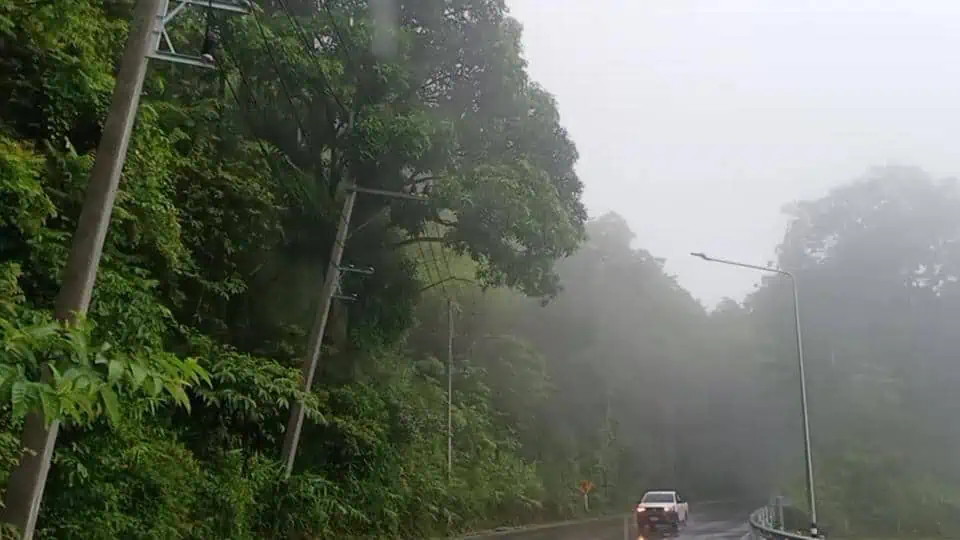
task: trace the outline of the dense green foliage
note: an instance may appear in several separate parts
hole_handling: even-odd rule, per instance
[[[525,76],[517,26],[499,1],[403,4],[398,28],[375,28],[364,2],[328,3],[318,12],[307,3],[271,3],[245,17],[216,17],[223,43],[218,71],[152,62],[90,311],[85,323],[70,329],[48,322],[110,96],[133,2],[59,2],[0,3],[0,282],[2,289],[0,388],[4,478],[18,458],[20,421],[29,409],[65,421],[40,518],[41,538],[252,538],[300,536],[417,536],[503,520],[510,515],[530,520],[545,492],[534,463],[521,459],[516,438],[497,421],[489,387],[478,386],[459,399],[454,415],[458,432],[456,471],[446,479],[445,392],[429,349],[407,344],[422,301],[450,293],[419,252],[461,261],[474,287],[505,287],[544,299],[559,291],[552,263],[577,249],[585,218],[575,172],[576,151],[560,125],[553,99]],[[392,191],[431,176],[437,186],[428,205],[364,196],[357,205],[347,262],[376,267],[375,276],[345,283],[361,301],[336,307],[316,391],[301,396],[298,366],[338,212],[337,190],[345,181]],[[290,401],[305,400],[311,423],[304,434],[297,471],[289,483],[281,483],[276,459]],[[178,19],[172,39],[179,44],[199,40],[206,13],[195,10]],[[383,55],[374,45],[386,30],[394,48]],[[40,380],[42,362],[55,368],[52,380]]]
[[[593,481],[592,511],[620,511],[647,488],[676,486],[693,499],[757,500],[802,478],[789,284],[772,276],[742,303],[726,301],[709,313],[663,270],[663,261],[640,248],[625,221],[612,213],[587,222],[574,165],[578,157],[549,94],[527,78],[518,28],[500,0],[398,1],[393,26],[360,0],[266,2],[248,17],[216,16],[223,44],[217,71],[152,62],[89,315],[74,327],[52,323],[50,315],[108,104],[133,2],[6,0],[0,11],[0,486],[18,461],[23,416],[32,409],[64,422],[40,518],[39,538],[413,538],[478,527],[568,517],[583,512],[577,482]],[[960,190],[911,169],[883,169],[814,201],[794,205],[778,263],[797,273],[802,292],[818,480],[827,528],[880,535],[911,531],[957,537],[960,473],[951,461],[960,439],[950,427],[958,305]],[[377,272],[343,281],[359,301],[335,304],[313,393],[301,393],[299,365],[339,212],[339,189],[346,182],[391,191],[431,178],[435,189],[426,203],[363,195],[357,205],[345,261]],[[278,459],[289,404],[304,400],[309,415],[294,475],[282,483]],[[453,298],[453,469],[446,471],[448,302]],[[190,10],[176,24],[176,43],[197,43],[206,23],[204,10]],[[40,380],[43,363],[53,366],[52,378]]]

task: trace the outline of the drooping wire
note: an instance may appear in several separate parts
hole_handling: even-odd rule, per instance
[[[422,262],[422,268],[426,275],[426,286],[421,289],[421,293],[433,287],[440,286],[444,291],[444,297],[448,296],[445,287],[442,275],[437,271],[436,279],[433,277],[435,265],[431,268],[423,248],[424,240],[422,235],[418,235],[413,238],[420,240],[416,243],[417,261],[416,267],[420,268]]]
[[[317,68],[322,88],[337,105],[344,114],[348,114],[350,109],[344,105],[342,101],[336,94],[330,84],[322,65],[319,61],[315,54],[315,47],[307,37],[305,32],[290,10],[285,0],[277,0],[280,6],[303,43],[308,56],[313,60]]]
[[[436,271],[439,284],[443,293],[445,298],[451,298],[446,284],[450,277],[448,270],[448,274],[445,278],[441,271],[434,246],[434,242],[428,239],[427,244],[431,254],[431,261]]]
[[[248,117],[246,109],[227,73],[221,68],[228,90],[236,103],[241,117],[247,123],[252,135],[255,139],[263,157],[275,178],[282,178],[274,166],[271,152],[267,148],[261,138],[257,136],[255,127]],[[249,81],[238,64],[233,57],[234,62],[234,66],[244,84],[248,86],[248,93],[255,107],[259,108],[255,94],[249,86]],[[232,55],[226,46],[224,48],[232,58]],[[297,167],[293,164],[289,163],[290,166]]]
[[[284,0],[278,0],[281,7],[295,31],[303,42],[306,55],[313,62],[317,74],[320,79],[321,92],[332,99],[348,117],[352,117],[352,113],[343,105],[343,101],[337,94],[330,83],[323,66],[317,57],[315,48],[311,46],[301,25],[293,16]],[[275,71],[280,79],[281,86],[292,109],[297,109],[293,102],[292,93],[279,70],[274,52],[259,17],[254,14],[254,20],[258,28],[266,50],[271,59]],[[310,133],[300,120],[298,113],[294,112],[300,132],[309,139]],[[278,41],[282,58],[289,64],[289,55],[283,41]],[[336,213],[336,209],[332,208],[336,203],[328,198],[325,202],[330,208],[324,209],[328,213]],[[313,108],[313,100],[308,100],[307,105],[310,113],[316,116],[316,112]],[[333,126],[333,135],[335,139],[343,125]],[[309,81],[300,80],[295,82],[305,87],[310,87]],[[346,125],[349,127],[353,124],[348,120]]]
[[[336,212],[333,201],[326,199],[319,201],[316,196],[316,192],[309,190],[302,184],[287,184],[286,186],[299,200],[318,202],[324,211],[329,215],[334,215]],[[256,98],[256,94],[252,83],[245,73],[239,60],[231,49],[230,44],[225,41],[223,47],[233,67],[238,73],[254,105],[258,110],[265,111]],[[281,91],[285,96],[290,106],[292,115],[300,130],[305,134],[304,128],[300,120],[300,115],[292,99],[286,82],[276,65],[275,57],[272,52],[271,46],[264,33],[264,44],[280,82]],[[305,178],[309,176],[306,172],[287,157],[285,160],[286,164],[296,171],[300,177]]]
[[[265,30],[258,17],[254,13],[252,17],[257,27],[265,49],[269,58],[272,69],[276,73],[281,90],[290,107],[295,123],[304,136],[309,137],[308,133],[302,122],[291,93],[288,87],[285,79],[279,68],[279,63],[275,55]],[[284,50],[284,60],[289,61]],[[280,47],[283,48],[282,41]]]
[[[445,245],[439,248],[442,261],[447,271],[448,276],[452,279],[456,277],[448,256],[448,250]]]
[[[331,30],[348,60],[356,63],[359,70],[359,61],[354,60],[354,55],[350,45],[340,28],[336,16],[331,9],[328,1],[324,0],[320,0],[318,3],[327,15]],[[449,298],[449,294],[445,283],[453,277],[453,272],[444,248],[440,247],[440,253],[447,271],[447,277],[443,276],[433,243],[427,240],[427,245],[430,251],[432,265],[436,272],[437,277],[437,281],[443,290],[445,296]],[[425,264],[427,264],[425,255],[422,249],[422,244],[418,244],[418,252],[420,253]],[[378,216],[376,214],[359,227],[365,226]],[[283,4],[286,0],[278,0]],[[423,235],[418,235],[421,239]]]
[[[335,36],[348,59],[353,60],[353,55],[350,50],[348,43],[340,29],[338,23],[337,25],[336,17],[329,6],[329,2],[325,0],[319,2],[326,13],[332,30]]]
[[[428,281],[432,280],[435,271],[437,279],[431,284],[441,286],[445,296],[450,297],[446,282],[451,279],[453,272],[445,251],[441,247],[441,252],[447,272],[447,277],[443,275],[433,243],[426,241],[431,254],[429,263],[420,243],[417,247],[418,258],[426,272]],[[309,57],[315,62],[324,92],[344,111],[348,110],[333,90],[322,67],[319,62],[303,28],[293,16],[284,0],[277,0],[294,29],[302,41]],[[258,17],[254,14],[254,20],[274,70],[277,75],[282,92],[291,109],[298,127],[303,134],[308,136],[308,132],[303,125],[287,83],[279,69],[277,59],[264,28]],[[350,48],[339,28],[334,15],[327,4],[323,1],[322,5],[330,20],[331,27],[345,55],[351,60]],[[228,53],[234,66],[248,90],[255,107],[260,108],[251,84],[241,68],[239,62],[224,43],[224,48]],[[239,107],[243,107],[229,79],[225,78],[232,94]],[[382,214],[376,213],[353,231],[355,232],[367,225]],[[258,136],[257,141],[265,157],[272,166],[268,153],[262,141]],[[280,41],[281,50],[284,60],[290,62],[285,48]],[[291,162],[290,163],[301,174],[306,174]]]
[[[230,93],[237,105],[242,119],[247,123],[247,126],[256,142],[266,163],[275,177],[279,176],[274,168],[272,155],[264,144],[263,139],[256,134],[256,130],[254,125],[250,120],[248,116],[237,91],[230,79],[229,75],[222,65],[217,65],[222,77]],[[234,63],[234,69],[236,69],[244,85],[248,87],[248,94],[251,100],[253,100],[256,107],[260,108],[256,101],[256,97],[250,88],[246,77],[240,69],[238,65]],[[230,54],[229,50],[225,45],[224,50]]]

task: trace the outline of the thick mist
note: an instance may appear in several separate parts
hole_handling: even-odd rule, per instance
[[[692,250],[763,264],[773,259],[785,222],[780,206],[791,201],[815,198],[874,165],[918,164],[936,175],[958,175],[960,166],[954,144],[960,119],[956,101],[960,86],[954,51],[960,49],[960,5],[949,0],[789,1],[747,0],[599,1],[551,0],[546,8],[540,0],[509,0],[510,11],[524,26],[524,52],[531,74],[558,98],[562,119],[580,149],[579,172],[585,183],[585,201],[594,216],[613,210],[624,217],[638,236],[638,245],[667,259],[667,269],[710,307],[727,295],[741,299],[760,281],[756,275],[736,269],[704,265],[685,256]]]
[[[545,482],[557,482],[552,492],[569,491],[569,505],[578,500],[573,486],[579,477],[599,479],[597,496],[616,505],[655,487],[676,487],[695,500],[762,501],[772,493],[787,493],[798,507],[804,507],[802,444],[792,290],[783,277],[771,275],[741,303],[727,299],[709,313],[663,269],[663,261],[645,250],[632,248],[635,237],[621,216],[611,213],[588,222],[586,245],[558,266],[564,289],[546,308],[525,299],[481,296],[472,305],[458,340],[470,343],[492,331],[511,338],[464,356],[497,398],[505,426],[514,426],[523,454],[536,463]],[[794,273],[799,284],[820,521],[831,534],[888,536],[908,531],[950,538],[960,533],[955,500],[960,493],[960,468],[952,457],[960,448],[960,432],[952,427],[960,402],[953,394],[960,373],[955,364],[960,297],[960,191],[955,180],[936,180],[915,167],[877,167],[818,198],[790,205],[776,264]],[[927,501],[907,514],[898,511],[913,501]]]

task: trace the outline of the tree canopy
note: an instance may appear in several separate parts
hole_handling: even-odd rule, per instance
[[[561,126],[552,96],[528,79],[520,52],[520,29],[499,1],[405,2],[390,33],[391,51],[378,50],[382,32],[364,2],[266,2],[241,18],[191,8],[170,27],[174,43],[195,43],[210,21],[222,36],[217,70],[208,71],[153,61],[150,69],[88,321],[74,330],[48,322],[105,114],[133,2],[56,4],[23,1],[0,5],[0,167],[3,309],[2,415],[6,474],[18,458],[20,421],[28,409],[66,421],[48,486],[39,536],[89,538],[258,538],[289,534],[424,534],[435,529],[493,520],[503,508],[533,504],[538,483],[534,468],[511,452],[511,438],[494,436],[487,390],[477,388],[473,406],[457,411],[462,423],[477,429],[477,447],[467,452],[457,486],[448,486],[443,475],[442,387],[404,342],[426,290],[450,276],[423,273],[424,260],[407,247],[444,253],[444,267],[457,258],[475,287],[508,287],[535,297],[550,297],[560,290],[552,264],[578,247],[586,217],[575,172],[576,150]],[[344,183],[392,191],[431,178],[436,188],[428,204],[362,197],[346,252],[350,263],[375,266],[374,276],[346,284],[361,300],[338,310],[318,390],[301,396],[297,366],[338,215],[338,191]],[[311,420],[293,483],[281,486],[276,463],[284,417],[292,400],[305,400]],[[51,384],[39,380],[39,363],[54,361],[59,374]]]

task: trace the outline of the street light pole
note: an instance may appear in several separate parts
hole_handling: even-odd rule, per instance
[[[802,417],[806,475],[806,484],[809,508],[811,516],[810,535],[815,538],[819,537],[817,522],[816,504],[809,422],[806,382],[802,341],[802,337],[797,280],[793,273],[777,268],[766,267],[711,257],[702,253],[691,253],[691,255],[707,261],[765,272],[775,273],[787,277],[792,285],[796,344],[801,400],[801,413]]]
[[[798,369],[800,381],[802,419],[803,427],[805,460],[806,464],[806,484],[808,495],[808,502],[811,514],[810,532],[812,537],[818,537],[819,533],[817,525],[814,478],[810,435],[806,381],[803,352],[798,289],[796,277],[792,273],[781,271],[783,275],[789,276],[793,289],[796,343],[798,362]]]
[[[454,304],[452,298],[447,298],[447,325],[448,329],[447,350],[447,481],[449,486],[452,478],[453,432],[452,412],[453,388],[453,371],[454,367],[453,360],[454,328]]]

